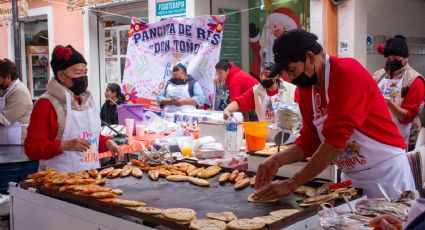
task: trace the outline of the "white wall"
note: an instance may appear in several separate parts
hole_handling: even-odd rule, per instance
[[[101,61],[105,61],[99,53],[98,44],[99,46],[99,41],[104,41],[104,39],[98,39],[98,33],[97,28],[102,26],[96,24],[98,23],[96,14],[94,12],[86,10],[86,12],[83,17],[84,17],[84,45],[85,49],[84,55],[86,59],[88,68],[89,89],[92,94],[97,105],[99,110],[105,99],[103,93],[106,87],[105,80],[105,74],[101,75],[99,66]],[[104,46],[100,46],[100,50],[104,50]]]
[[[366,51],[367,22],[368,19],[365,8],[367,7],[367,0],[345,0],[342,4],[338,6],[338,56],[345,57],[353,57],[365,66],[367,62]],[[348,43],[348,50],[341,53],[340,44],[343,41]]]
[[[397,34],[400,34],[406,37],[425,37],[425,0],[368,0],[367,11],[368,22],[367,25],[367,33],[370,35],[386,35],[393,36]],[[383,67],[385,62],[383,55],[371,54],[367,54],[367,67],[370,72],[373,72]],[[410,55],[409,60],[410,65],[420,73],[425,74],[425,55]]]
[[[324,23],[323,18],[323,1],[321,0],[310,0],[310,32],[315,34],[318,36],[318,40],[320,44],[324,45],[323,40]]]

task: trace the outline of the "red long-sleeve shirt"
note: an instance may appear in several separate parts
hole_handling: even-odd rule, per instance
[[[376,83],[370,74],[360,63],[353,59],[349,58],[342,58],[330,57],[330,70],[328,94],[329,98],[329,102],[325,104],[325,96],[323,86],[320,94],[322,101],[322,106],[327,108],[322,111],[327,111],[328,116],[324,124],[322,133],[325,139],[325,143],[333,145],[337,148],[342,149],[346,147],[346,143],[353,133],[355,129],[372,139],[385,144],[401,148],[405,148],[405,144],[403,139],[399,133],[396,125],[392,122],[390,113],[385,101]],[[311,156],[321,143],[317,134],[316,128],[313,124],[312,88],[299,88],[299,102],[303,123],[299,138],[295,141],[303,150],[306,157]]]
[[[407,115],[405,120],[398,120],[403,124],[407,124],[411,122],[418,115],[418,111],[420,106],[424,99],[425,89],[424,81],[421,77],[417,77],[413,82],[409,88],[409,89],[406,95],[403,99],[401,106],[401,108],[405,109],[407,111]]]
[[[238,104],[240,113],[241,112],[248,112],[254,110],[255,110],[255,106],[254,93],[253,88],[250,89],[235,99],[235,100]],[[276,95],[278,93],[278,89],[274,90],[275,91],[270,91],[266,89],[267,95],[271,97],[272,96]]]
[[[225,81],[225,83],[229,91],[230,97],[230,102],[234,101],[235,99],[236,98],[244,93],[249,90],[258,83],[257,79],[256,79],[248,73],[233,65],[232,64],[228,75]]]
[[[234,99],[238,104],[240,113],[241,112],[248,112],[254,110],[255,110],[255,106],[254,91],[252,87],[251,89],[247,91],[240,96]],[[271,97],[275,95],[279,92],[279,89],[274,90],[272,91],[268,91],[270,90],[266,89],[266,92],[269,97]],[[294,99],[295,102],[298,102],[298,88],[295,92]]]
[[[35,105],[31,115],[30,122],[28,129],[27,136],[24,143],[25,152],[27,156],[31,159],[37,159],[45,160],[50,159],[58,155],[63,154],[60,148],[61,140],[57,140],[56,137],[58,130],[59,125],[56,112],[51,102],[47,99],[40,99]],[[100,135],[99,140],[99,152],[107,151],[107,146],[106,148],[105,142],[111,138],[104,136]]]

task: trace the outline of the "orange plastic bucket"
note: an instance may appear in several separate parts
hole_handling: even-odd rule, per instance
[[[248,151],[253,152],[260,150],[265,148],[267,129],[268,123],[266,122],[244,122],[243,125],[245,133],[245,136],[247,148]]]

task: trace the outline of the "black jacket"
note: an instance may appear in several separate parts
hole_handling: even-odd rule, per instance
[[[101,109],[100,116],[103,121],[109,124],[118,124],[118,115],[117,106],[109,101],[108,99],[103,105]],[[124,101],[122,99],[118,99],[117,103],[118,105],[123,104]]]

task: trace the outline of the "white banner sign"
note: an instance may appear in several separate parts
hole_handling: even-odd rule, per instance
[[[146,104],[151,108],[158,108],[156,101],[159,92],[163,89],[166,82],[171,76],[173,67],[179,63],[181,63],[187,67],[187,72],[200,83],[206,97],[213,103],[214,93],[214,86],[213,81],[215,73],[215,66],[219,59],[221,45],[223,25],[225,20],[225,16],[209,16],[195,18],[169,19],[155,23],[147,24],[137,19],[132,19],[129,35],[130,37],[128,45],[123,81],[126,89],[135,88],[137,93],[138,102]]]

